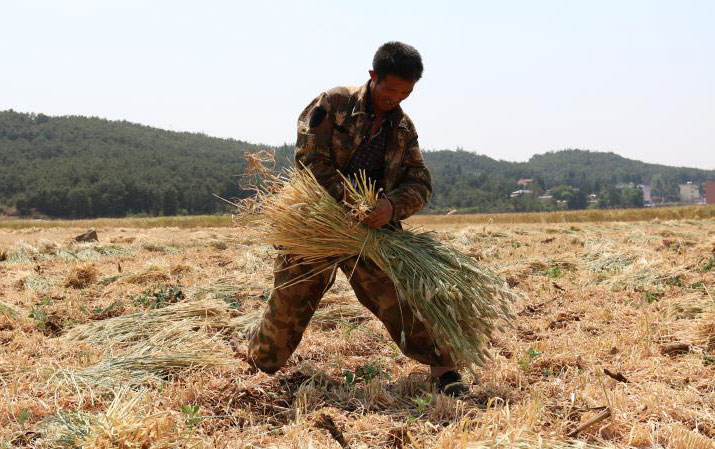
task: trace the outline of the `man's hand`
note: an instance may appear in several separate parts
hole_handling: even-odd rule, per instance
[[[371,228],[379,228],[387,224],[391,221],[393,214],[393,205],[387,198],[379,198],[375,207],[370,214],[360,221]]]

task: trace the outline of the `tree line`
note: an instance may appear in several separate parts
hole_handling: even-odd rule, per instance
[[[615,154],[573,149],[536,155],[526,162],[512,162],[493,159],[487,156],[461,150],[425,151],[425,161],[433,175],[434,195],[428,209],[441,212],[452,209],[471,212],[512,211],[544,211],[564,208],[571,209],[582,209],[588,207],[612,208],[643,207],[643,193],[637,185],[646,184],[651,186],[652,194],[663,201],[678,201],[678,184],[690,181],[698,183],[715,178],[715,171],[653,164],[627,159]],[[531,183],[527,188],[531,193],[512,198],[510,193],[523,188],[517,185],[518,179],[531,179]],[[552,200],[538,199],[548,193]],[[595,195],[597,199],[589,203],[589,195]]]
[[[293,153],[293,146],[270,147],[231,139],[216,138],[197,133],[173,132],[127,122],[74,116],[52,117],[41,114],[20,113],[11,110],[0,112],[0,210],[12,209],[23,215],[75,218],[138,215],[210,214],[231,209],[215,196],[229,199],[246,197],[252,193],[241,188],[240,176],[245,170],[244,152],[275,151],[280,167],[289,164]],[[593,207],[586,196],[593,193],[600,195],[596,207],[633,207],[643,203],[641,191],[632,187],[616,188],[621,183],[651,183],[654,192],[666,199],[677,197],[679,182],[715,179],[715,171],[668,167],[629,160],[614,154],[572,150],[542,154],[522,163],[501,161],[467,151],[425,151],[425,160],[433,176],[434,195],[427,208],[428,213],[455,209],[466,212],[523,211]],[[510,198],[520,178],[533,178],[532,194]],[[539,200],[538,196],[548,192],[552,195],[552,201]]]
[[[80,117],[54,117],[5,111],[0,113],[0,205],[12,206],[22,215],[39,214],[55,217],[119,217],[129,215],[211,214],[223,210],[224,204],[215,195],[228,199],[244,197],[251,194],[240,187],[238,176],[246,170],[243,153],[275,148],[228,139],[213,138],[201,134],[172,132],[130,123]],[[292,152],[291,148],[277,148],[279,154]]]

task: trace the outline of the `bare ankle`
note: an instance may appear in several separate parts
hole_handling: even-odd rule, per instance
[[[430,366],[430,374],[432,378],[438,379],[444,374],[451,371],[456,371],[456,368],[452,366],[453,367],[445,366]]]

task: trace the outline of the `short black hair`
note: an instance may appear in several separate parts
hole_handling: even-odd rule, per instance
[[[409,81],[417,81],[422,77],[423,67],[421,55],[413,46],[396,41],[392,41],[386,43],[379,47],[373,58],[373,69],[377,73],[379,80],[389,74],[394,75]]]

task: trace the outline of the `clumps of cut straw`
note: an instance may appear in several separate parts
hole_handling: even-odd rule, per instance
[[[127,283],[142,285],[161,282],[165,282],[170,280],[170,276],[159,267],[152,265],[140,273],[130,274],[124,277],[123,281]]]
[[[649,288],[657,287],[661,287],[668,281],[683,273],[677,269],[666,267],[659,268],[650,262],[644,259],[640,259],[633,264],[626,267],[621,270],[615,275],[606,279],[601,278],[603,284],[609,287],[613,290],[632,291],[642,291]]]
[[[196,370],[220,366],[229,366],[235,363],[229,347],[218,338],[190,328],[183,322],[178,322],[160,332],[151,338],[128,347],[117,354],[110,354],[98,363],[89,367],[78,370],[61,369],[55,372],[48,382],[58,388],[65,388],[79,392],[88,391],[94,398],[94,389],[109,390],[122,385],[137,386],[156,385],[186,370]]]
[[[68,343],[79,342],[103,346],[108,355],[96,364],[80,370],[61,369],[55,372],[50,380],[56,387],[65,387],[79,392],[83,390],[93,393],[94,387],[109,391],[119,385],[150,385],[159,383],[183,370],[232,365],[235,361],[229,348],[221,338],[226,334],[249,335],[260,321],[262,314],[261,310],[253,310],[232,319],[236,313],[225,302],[215,299],[180,303],[159,309],[122,316],[77,326],[71,329],[61,338]],[[327,327],[345,323],[353,323],[368,319],[364,308],[354,305],[330,305],[317,309],[314,318],[314,324]]]
[[[88,261],[99,260],[106,257],[115,257],[119,256],[132,255],[134,252],[127,248],[123,248],[112,245],[99,245],[95,243],[74,243],[64,246],[60,246],[53,242],[41,242],[39,247],[35,246],[24,241],[18,241],[13,249],[5,249],[0,251],[0,262],[4,262],[10,264],[20,264],[48,260],[81,261]]]
[[[152,242],[143,242],[141,246],[144,250],[151,252],[155,252],[165,254],[175,255],[180,253],[180,249],[174,246],[170,245],[163,245]]]
[[[117,391],[112,402],[104,413],[94,414],[83,412],[60,412],[50,420],[41,439],[51,447],[70,448],[139,448],[166,449],[182,447],[198,447],[198,438],[193,432],[186,432],[186,421],[179,411],[164,410],[158,412],[147,396],[148,390],[142,389],[135,393],[126,387]]]
[[[671,303],[666,310],[666,313],[668,317],[675,320],[684,319],[695,319],[707,312],[715,312],[715,302],[705,296],[700,292],[693,292],[678,298]]]
[[[120,385],[146,385],[160,382],[183,370],[232,365],[235,361],[229,347],[220,339],[221,333],[230,326],[230,316],[226,304],[213,300],[182,303],[149,312],[123,316],[75,327],[62,337],[65,341],[107,345],[108,355],[97,364],[78,370],[59,369],[50,379],[59,387],[64,386],[77,391],[84,389],[91,391],[93,387],[110,389]]]
[[[560,273],[564,271],[576,271],[578,267],[577,263],[573,260],[562,258],[552,258],[545,260],[531,260],[529,263],[529,267],[534,273],[545,274],[556,272]]]
[[[66,279],[65,287],[70,287],[76,289],[83,289],[96,282],[99,275],[99,270],[92,264],[73,268]]]
[[[587,249],[585,256],[586,261],[585,265],[587,269],[595,273],[608,272],[617,272],[633,264],[637,259],[635,255],[627,253],[617,250],[614,242],[607,240],[593,240],[588,242]]]
[[[220,330],[228,327],[230,317],[227,305],[223,301],[211,300],[181,302],[170,306],[145,312],[126,315],[76,326],[69,330],[62,338],[69,342],[81,342],[93,344],[101,344],[126,345],[147,340],[162,330],[182,322],[186,329],[197,329],[201,327]]]
[[[237,282],[236,277],[232,276],[230,277],[223,277],[212,281],[209,286],[196,288],[196,297],[208,297],[222,301],[234,308],[238,308],[245,300],[252,299],[257,299],[264,300],[266,291],[247,284],[247,282]]]
[[[708,352],[715,352],[715,312],[709,312],[701,319],[696,332],[696,338],[699,344],[701,344]]]
[[[495,438],[484,441],[470,442],[467,447],[471,449],[606,449],[606,447],[592,445],[581,441],[565,442],[543,439],[538,437],[532,438],[522,438],[514,439],[508,436],[499,436]]]
[[[684,271],[666,265],[663,260],[646,258],[640,250],[632,247],[620,248],[614,241],[597,239],[589,241],[586,246],[585,259],[585,265],[587,269],[595,274],[595,281],[603,284],[614,290],[631,291],[641,291],[655,287],[660,288],[676,279]]]
[[[7,318],[15,319],[19,318],[20,314],[16,309],[8,304],[4,303],[0,300],[0,315],[3,315],[9,317]]]
[[[486,342],[500,320],[508,322],[512,317],[509,304],[515,297],[504,281],[491,271],[481,266],[472,258],[441,243],[428,233],[367,228],[355,218],[375,204],[377,196],[374,186],[363,176],[345,185],[351,199],[352,213],[332,198],[318,182],[309,170],[290,170],[282,176],[271,178],[257,201],[242,205],[248,212],[258,212],[262,220],[254,220],[265,243],[275,246],[280,253],[298,255],[304,263],[331,264],[358,256],[370,259],[392,279],[402,307],[408,307],[429,329],[435,339],[449,350],[456,362],[470,368],[475,365],[482,365],[488,357]],[[402,344],[407,339],[403,333]]]
[[[184,338],[175,340],[170,343],[160,341],[148,342],[134,347],[125,354],[107,358],[98,364],[77,373],[82,377],[90,380],[122,379],[118,384],[127,384],[140,385],[145,383],[148,378],[154,378],[162,380],[181,370],[192,368],[200,369],[216,366],[228,366],[236,362],[231,355],[221,343],[215,339],[198,336],[192,338],[189,333]]]

